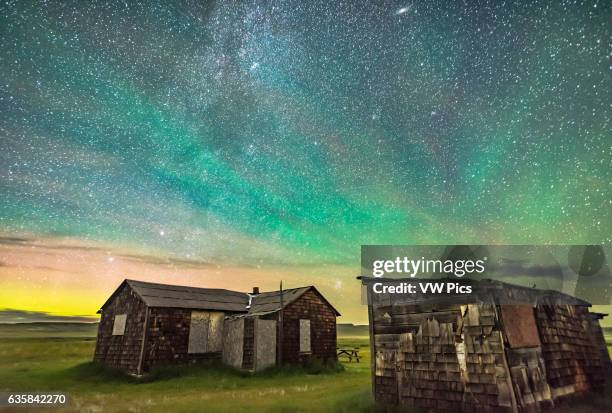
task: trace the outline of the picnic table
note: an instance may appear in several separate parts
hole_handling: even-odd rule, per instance
[[[337,348],[337,356],[339,359],[342,355],[347,357],[349,362],[352,362],[353,358],[355,358],[357,363],[359,363],[360,358],[359,353],[359,349],[360,348],[357,347],[353,348]]]

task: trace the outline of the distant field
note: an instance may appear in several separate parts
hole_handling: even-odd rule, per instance
[[[98,323],[83,323],[51,322],[38,322],[34,323],[0,324],[0,338],[17,338],[56,337],[60,338],[71,337],[96,337],[97,331]]]
[[[0,324],[0,338],[52,337],[95,337],[97,333],[97,329],[98,323],[78,323],[56,322],[40,322],[36,323]],[[369,330],[367,325],[339,324],[337,326],[339,336],[346,337],[369,337]]]
[[[367,325],[342,324],[338,324],[337,327],[338,336],[343,337],[369,337],[369,326]]]

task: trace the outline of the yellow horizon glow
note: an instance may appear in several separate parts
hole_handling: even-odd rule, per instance
[[[221,288],[249,292],[256,285],[263,291],[277,290],[281,279],[285,288],[313,285],[343,314],[339,322],[362,324],[367,322],[367,308],[360,303],[360,283],[355,279],[356,269],[336,266],[306,267],[247,267],[178,262],[119,252],[91,246],[63,245],[59,247],[49,240],[35,245],[0,245],[0,309],[10,309],[48,313],[52,315],[96,317],[96,312],[125,278],[153,282],[211,288]]]
[[[281,279],[285,288],[313,285],[341,312],[340,323],[367,324],[367,307],[361,304],[361,283],[354,278],[360,269],[338,266],[279,267],[245,267],[170,260],[87,244],[72,240],[59,242],[49,239],[27,244],[0,245],[0,310],[9,309],[45,313],[56,316],[98,317],[96,312],[125,278],[152,282],[210,288],[222,288],[248,292],[256,285],[263,291],[277,290]],[[612,306],[594,305],[590,311],[612,313]],[[612,318],[607,317],[600,321],[603,327],[612,326]]]

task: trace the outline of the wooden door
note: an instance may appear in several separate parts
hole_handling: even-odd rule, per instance
[[[254,344],[254,367],[255,371],[259,371],[276,364],[276,355],[277,341],[276,337],[277,327],[277,322],[274,320],[265,320],[256,318],[254,328],[255,337]]]

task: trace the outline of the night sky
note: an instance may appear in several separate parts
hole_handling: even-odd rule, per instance
[[[612,243],[611,3],[600,1],[505,2],[305,2],[96,2],[3,2],[0,7],[0,282],[5,284],[0,296],[6,307],[69,314],[92,314],[124,276],[158,281],[246,288],[256,282],[273,289],[282,277],[289,285],[316,284],[352,321],[361,318],[357,280],[360,244]]]

